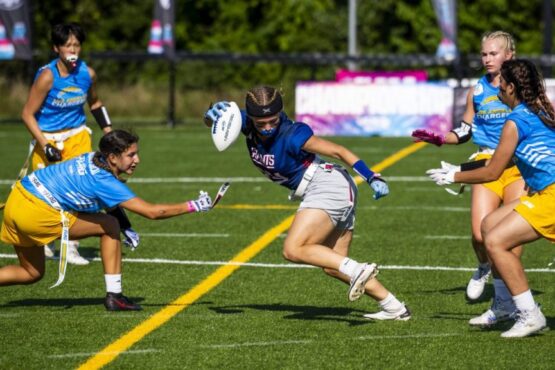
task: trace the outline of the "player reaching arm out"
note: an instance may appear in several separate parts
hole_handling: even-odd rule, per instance
[[[138,136],[122,130],[113,130],[101,138],[98,152],[87,153],[67,161],[38,170],[17,182],[9,196],[6,204],[0,237],[3,242],[14,245],[20,264],[0,268],[0,285],[31,284],[41,279],[45,272],[45,257],[42,246],[61,237],[63,246],[68,238],[79,239],[94,236],[100,236],[101,257],[104,268],[107,295],[104,303],[107,310],[115,311],[126,310],[138,310],[142,308],[122,295],[121,266],[120,220],[100,211],[120,206],[149,219],[163,219],[188,213],[205,212],[211,210],[211,197],[203,191],[197,199],[171,204],[153,204],[138,197],[118,178],[123,174],[131,175],[139,163]],[[66,267],[61,264],[59,277],[57,285],[63,281]]]
[[[87,102],[94,118],[104,134],[111,131],[111,122],[107,111],[99,97],[96,89],[97,77],[95,71],[80,58],[82,46],[86,39],[86,33],[78,23],[56,24],[51,31],[52,48],[57,57],[40,68],[37,72],[21,116],[24,123],[34,140],[34,148],[30,153],[31,170],[34,170],[87,153],[92,151],[91,138],[91,130],[87,127],[84,106]],[[70,241],[68,259],[69,263],[83,265],[89,262],[78,254],[78,241]],[[54,257],[53,247],[45,246],[45,252],[48,257]],[[130,227],[121,231],[135,233]]]
[[[511,294],[511,300],[516,309],[515,314],[516,322],[510,330],[504,332],[500,335],[507,338],[528,336],[541,330],[546,326],[546,319],[532,296],[520,257],[513,253],[514,249],[543,237],[551,241],[555,241],[555,159],[555,111],[545,92],[545,86],[539,70],[533,63],[527,60],[508,60],[503,63],[500,71],[499,98],[512,109],[503,128],[499,144],[491,160],[486,166],[470,171],[459,172],[454,168],[431,169],[427,172],[433,180],[442,185],[454,182],[479,183],[495,180],[502,176],[508,164],[516,157],[516,164],[528,188],[527,195],[506,204],[489,214],[482,223],[486,251],[494,266]],[[495,320],[500,321],[501,314],[512,314],[494,306],[491,310]]]
[[[444,136],[425,130],[416,130],[412,135],[418,140],[429,142],[439,146],[443,144],[458,144],[472,140],[479,148],[470,158],[473,162],[464,165],[463,170],[479,167],[491,160],[498,150],[503,150],[500,146],[503,126],[507,117],[510,113],[510,107],[498,98],[500,91],[500,72],[502,63],[514,58],[516,51],[514,39],[510,34],[502,31],[487,32],[482,38],[481,47],[481,60],[486,73],[467,93],[466,108],[461,125]],[[481,298],[488,278],[493,274],[494,297],[490,309],[469,321],[471,326],[489,326],[497,322],[511,319],[514,306],[506,286],[491,266],[484,246],[481,225],[486,216],[496,210],[499,206],[520,198],[525,192],[524,182],[520,173],[512,161],[507,161],[501,172],[501,162],[496,160],[496,164],[480,171],[496,171],[488,175],[493,181],[474,183],[471,187],[471,215],[472,245],[479,264],[467,285],[466,296],[468,300],[473,301]],[[520,256],[521,248],[512,248],[513,253]]]

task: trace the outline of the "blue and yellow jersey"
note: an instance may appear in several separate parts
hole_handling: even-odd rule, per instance
[[[305,171],[315,158],[314,154],[302,150],[302,147],[310,137],[314,135],[312,129],[304,123],[299,122],[295,122],[289,119],[285,113],[280,113],[280,123],[277,128],[277,133],[272,137],[263,142],[256,137],[255,129],[248,122],[245,112],[242,111],[243,124],[242,131],[246,138],[246,142],[251,160],[256,167],[266,176],[272,181],[288,188],[292,190],[297,188],[303,177]]]
[[[479,146],[495,149],[499,142],[503,126],[506,119],[510,112],[510,108],[498,99],[499,88],[492,86],[488,80],[487,75],[484,75],[478,82],[474,88],[473,102],[475,114],[473,122],[472,137],[474,143]]]
[[[73,211],[89,213],[96,213],[103,209],[111,208],[136,196],[125,184],[121,182],[111,173],[94,165],[92,160],[95,153],[91,152],[72,159],[37,170],[33,173],[58,202],[64,211]],[[21,185],[29,192],[45,202],[50,204],[30,181],[29,175],[21,180]]]
[[[539,191],[544,189],[555,182],[555,130],[545,125],[538,116],[531,111],[525,104],[519,104],[507,118],[515,123],[518,130],[518,142],[515,154],[517,160],[516,164],[521,173],[523,178],[528,186],[534,191]]]
[[[58,59],[55,59],[48,64],[40,68],[35,76],[35,80],[44,69],[49,69],[52,73],[54,77],[53,84],[38,112],[34,115],[41,130],[47,132],[51,132],[79,127],[87,121],[83,107],[87,100],[87,95],[92,82],[86,63],[80,60],[77,63],[77,67],[66,77],[61,77],[56,66]]]

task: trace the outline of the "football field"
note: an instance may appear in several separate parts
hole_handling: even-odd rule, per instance
[[[229,149],[220,153],[214,148],[208,130],[199,123],[194,127],[138,127],[141,162],[129,185],[136,194],[151,202],[176,202],[196,198],[199,190],[207,190],[213,197],[222,183],[231,179],[231,187],[216,208],[210,212],[151,222],[131,213],[133,227],[141,236],[141,244],[135,252],[124,247],[123,293],[144,307],[141,312],[107,312],[103,305],[105,288],[97,238],[82,239],[80,253],[92,262],[87,266],[69,266],[65,282],[57,288],[48,289],[57,279],[57,261],[48,259],[46,276],[35,285],[0,287],[0,369],[224,369],[551,369],[555,367],[555,333],[551,330],[528,338],[508,340],[499,336],[511,323],[483,330],[469,327],[467,320],[486,311],[493,291],[489,282],[484,299],[473,304],[466,301],[464,291],[477,262],[470,244],[469,190],[459,196],[452,196],[425,177],[425,170],[439,166],[440,159],[460,164],[475,150],[472,144],[439,148],[428,145],[414,145],[409,138],[329,138],[355,152],[389,181],[391,195],[374,202],[369,185],[360,184],[355,234],[350,255],[361,262],[376,262],[380,267],[379,280],[413,311],[412,319],[406,322],[370,322],[361,316],[379,308],[368,296],[352,303],[347,300],[347,287],[316,268],[288,263],[281,255],[282,243],[298,203],[287,201],[288,190],[270,182],[252,166],[242,137]],[[541,305],[549,327],[555,328],[555,267],[547,267],[555,255],[553,244],[542,240],[525,247],[523,260],[534,296]],[[30,134],[20,125],[0,125],[0,200],[5,200],[25,158]],[[0,267],[17,262],[13,248],[0,242]],[[93,142],[97,143],[100,135],[96,130]]]

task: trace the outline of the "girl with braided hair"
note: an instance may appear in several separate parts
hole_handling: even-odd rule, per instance
[[[503,63],[500,76],[499,98],[513,110],[509,115],[502,130],[500,142],[491,160],[483,167],[470,171],[458,172],[454,169],[439,169],[427,171],[431,178],[439,184],[446,184],[455,182],[476,184],[496,180],[514,157],[528,189],[528,194],[519,199],[506,204],[488,215],[482,223],[482,230],[487,253],[495,268],[509,289],[516,308],[516,322],[511,329],[501,334],[502,337],[525,337],[546,327],[546,319],[532,296],[520,258],[511,251],[518,246],[529,243],[543,237],[555,243],[555,112],[546,95],[544,81],[538,69],[530,60],[510,60]]]
[[[366,294],[379,303],[381,311],[363,315],[369,320],[410,320],[411,311],[381,284],[375,277],[378,271],[375,263],[360,263],[348,257],[354,230],[358,188],[344,166],[322,160],[320,155],[340,160],[364,178],[372,189],[376,200],[390,193],[387,184],[377,173],[372,172],[364,162],[347,148],[316,136],[307,124],[291,120],[283,111],[283,101],[279,90],[269,86],[256,86],[248,91],[245,102],[246,110],[242,111],[242,132],[246,137],[247,148],[252,162],[260,171],[272,181],[291,190],[290,200],[301,200],[300,205],[284,242],[283,251],[284,258],[295,263],[304,263],[322,268],[325,273],[349,285],[348,297],[351,302]],[[226,102],[218,102],[205,113],[205,122],[208,127],[219,118],[230,104]]]
[[[498,145],[503,125],[510,111],[509,107],[498,99],[500,72],[502,63],[515,57],[516,51],[514,38],[508,33],[503,31],[493,31],[483,35],[481,45],[481,55],[482,63],[487,73],[468,91],[465,111],[460,126],[443,136],[424,130],[415,130],[412,135],[416,140],[428,142],[440,146],[444,144],[458,145],[472,140],[478,147],[478,151],[471,156],[472,160],[479,163],[490,159]],[[488,183],[471,185],[471,215],[472,245],[479,264],[472,277],[468,282],[465,295],[469,301],[478,300],[483,294],[485,285],[491,274],[491,268],[484,246],[480,226],[484,218],[503,203],[511,202],[524,194],[524,183],[520,174],[511,162],[499,179]],[[487,325],[506,319],[513,310],[510,303],[510,296],[502,281],[494,271],[493,285],[498,303],[495,311],[488,310],[485,314],[470,320],[470,325]],[[514,248],[513,252],[521,255],[521,248]],[[501,302],[508,301],[508,305]]]
[[[152,204],[136,196],[120,179],[121,174],[131,175],[139,163],[138,136],[123,130],[113,130],[101,138],[98,152],[91,152],[38,170],[15,183],[6,203],[0,236],[3,242],[14,245],[20,264],[0,267],[0,286],[22,284],[32,284],[40,280],[45,272],[45,257],[42,246],[61,237],[62,241],[59,278],[55,286],[62,282],[65,274],[67,255],[67,243],[70,238],[78,240],[86,237],[99,236],[101,253],[107,292],[104,303],[107,310],[112,311],[141,310],[141,306],[133,302],[122,294],[122,264],[120,234],[120,221],[112,215],[100,211],[109,210],[119,206],[149,219],[163,219],[189,213],[211,210],[211,200],[209,195],[202,191],[198,199],[172,204]]]

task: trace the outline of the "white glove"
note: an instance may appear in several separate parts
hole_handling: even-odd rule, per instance
[[[127,229],[121,231],[123,234],[125,238],[123,242],[126,245],[133,251],[137,248],[140,242],[140,237],[138,233],[131,228],[127,228]]]
[[[211,198],[207,192],[201,191],[199,196],[196,200],[192,200],[188,201],[188,206],[191,212],[205,212],[211,210],[212,206],[212,202]]]
[[[425,172],[436,184],[441,186],[444,185],[448,185],[454,183],[454,176],[456,172],[460,172],[461,170],[460,166],[453,165],[447,162],[441,161],[441,168],[437,169],[431,169]]]

